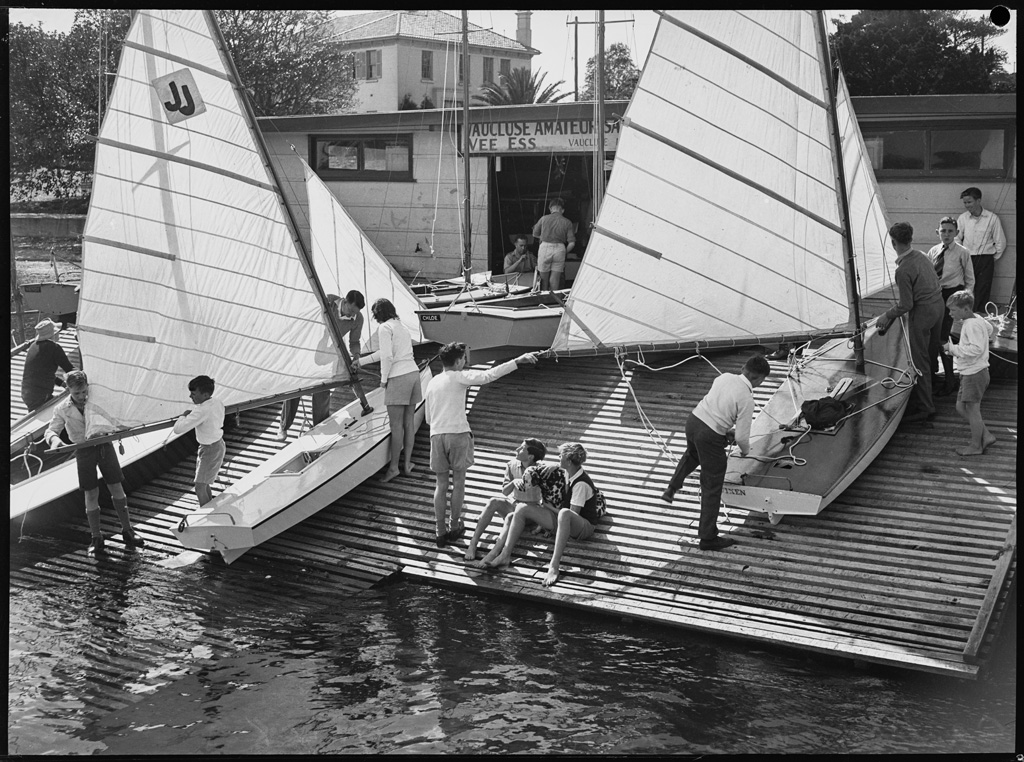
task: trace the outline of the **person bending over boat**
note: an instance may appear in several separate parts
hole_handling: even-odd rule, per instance
[[[537,269],[540,290],[559,290],[561,283],[565,268],[566,255],[572,251],[575,245],[574,224],[563,216],[564,204],[561,198],[554,198],[549,205],[550,213],[540,218],[532,230],[533,236],[541,241],[537,259]]]
[[[770,365],[762,355],[752,355],[745,363],[740,374],[725,373],[716,378],[709,391],[691,412],[685,425],[686,449],[661,499],[670,503],[689,475],[699,467],[701,508],[698,532],[700,550],[721,550],[736,543],[732,538],[719,536],[717,524],[728,460],[726,449],[732,439],[743,457],[749,452],[749,437],[754,405],[752,393],[770,374]]]
[[[59,370],[66,374],[72,371],[74,367],[64,350],[56,341],[60,327],[50,319],[44,319],[35,325],[36,336],[31,346],[27,349],[21,383],[21,395],[24,403],[30,412],[44,406],[53,396],[54,386],[64,384],[57,374]]]
[[[558,580],[561,557],[570,538],[582,541],[589,539],[593,534],[600,517],[598,510],[598,491],[589,475],[582,466],[588,456],[585,449],[580,443],[565,443],[559,446],[560,467],[566,478],[565,489],[559,502],[555,503],[548,497],[539,509],[526,504],[518,506],[510,518],[506,520],[506,530],[492,552],[481,563],[497,570],[506,568],[511,562],[511,554],[528,521],[533,521],[555,534],[553,551],[543,583],[547,588]]]
[[[899,222],[891,226],[889,233],[892,245],[897,254],[894,278],[898,288],[899,302],[877,319],[876,328],[883,334],[893,321],[906,313],[908,320],[907,336],[909,341],[912,362],[917,372],[907,412],[903,417],[903,423],[934,419],[936,410],[933,399],[931,374],[932,358],[938,351],[943,316],[945,309],[941,294],[940,282],[932,262],[927,255],[913,248],[913,227],[907,223]]]
[[[524,440],[515,451],[516,457],[507,461],[502,484],[502,495],[491,498],[485,506],[469,542],[465,555],[465,561],[471,562],[476,560],[478,542],[482,534],[496,513],[504,518],[510,514],[519,503],[534,503],[539,506],[541,502],[541,491],[539,486],[526,486],[523,481],[524,472],[544,459],[547,453],[546,446],[539,439],[529,438]]]
[[[360,359],[361,341],[364,319],[361,311],[365,305],[364,295],[357,290],[350,290],[343,299],[335,294],[327,295],[327,300],[337,312],[340,337],[349,336],[349,350],[354,373],[358,372]],[[315,426],[327,419],[330,414],[331,388],[311,393],[311,423]],[[286,441],[287,432],[294,420],[299,406],[300,397],[283,401],[278,432],[275,438],[279,441]],[[325,333],[330,337],[330,330]]]
[[[466,344],[453,341],[443,346],[439,352],[443,368],[441,373],[433,377],[428,385],[426,399],[426,419],[430,430],[430,466],[436,477],[434,500],[437,546],[442,547],[460,538],[466,532],[462,516],[466,472],[474,462],[473,437],[466,413],[466,395],[469,387],[490,383],[512,372],[523,365],[538,363],[535,353],[526,353],[517,358],[484,371],[465,370],[469,356]],[[450,474],[452,487],[450,526],[446,526],[447,497]]]
[[[212,500],[212,485],[222,465],[226,450],[223,438],[223,427],[225,412],[225,406],[221,401],[213,397],[215,390],[215,383],[213,379],[203,374],[192,379],[188,385],[189,395],[195,407],[182,414],[173,425],[174,434],[182,434],[192,429],[196,431],[196,439],[199,445],[194,483],[200,507]]]
[[[371,307],[371,314],[379,324],[379,351],[361,357],[363,364],[380,361],[381,383],[385,390],[385,401],[388,411],[391,436],[391,449],[389,466],[382,480],[387,482],[399,475],[402,461],[402,473],[409,474],[414,468],[412,457],[416,434],[415,413],[416,406],[423,400],[419,371],[414,359],[411,337],[407,329],[398,318],[396,309],[391,301],[385,298],[378,298]]]
[[[109,490],[114,508],[122,527],[122,538],[127,547],[143,547],[145,543],[142,537],[137,535],[131,524],[127,506],[127,497],[122,485],[123,476],[113,442],[104,442],[91,447],[85,447],[75,450],[79,483],[84,494],[86,515],[90,529],[92,540],[88,552],[98,558],[104,557],[106,553],[100,518],[98,468]],[[72,370],[67,374],[66,381],[69,391],[69,398],[59,402],[43,437],[51,450],[62,445],[60,434],[65,431],[72,444],[78,444],[86,441],[85,407],[89,394],[88,378],[82,370]]]

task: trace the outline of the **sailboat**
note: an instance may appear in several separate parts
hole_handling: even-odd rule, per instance
[[[903,414],[914,376],[902,320],[882,336],[859,317],[859,292],[872,293],[892,282],[884,251],[889,226],[842,77],[834,81],[822,14],[809,11],[661,11],[654,41],[626,115],[605,200],[552,347],[553,354],[625,353],[805,342],[828,335],[843,336],[793,358],[783,383],[754,420],[748,457],[730,457],[724,500],[726,504],[764,513],[774,521],[787,514],[816,514],[862,472],[889,440]],[[802,402],[829,395],[845,405],[844,419],[827,431],[812,430],[800,416]]]
[[[351,374],[349,358],[318,273],[351,281],[330,284],[398,297],[384,281],[393,272],[362,263],[358,279],[338,264],[332,268],[328,250],[313,258],[303,247],[216,20],[211,11],[140,10],[133,19],[97,145],[96,179],[83,242],[83,281],[79,314],[80,347],[91,387],[85,418],[90,445],[138,432],[167,439],[166,429],[187,407],[187,383],[198,374],[211,376],[228,411],[245,409],[343,383],[350,383],[359,398],[277,454],[291,465],[265,464],[178,527],[177,535],[187,546],[220,550],[228,562],[239,556],[272,527],[279,530],[319,509],[363,480],[368,463],[385,463],[389,433],[381,389],[365,394]],[[338,245],[345,220],[319,214],[327,232],[313,232],[312,239]],[[234,527],[259,524],[262,529],[242,539],[220,537],[218,520]]]

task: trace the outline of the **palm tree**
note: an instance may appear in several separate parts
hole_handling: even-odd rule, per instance
[[[508,105],[557,102],[567,97],[570,93],[557,93],[559,86],[564,85],[564,80],[544,88],[543,83],[547,73],[531,73],[527,67],[521,67],[512,70],[508,75],[500,74],[500,84],[486,83],[482,88],[482,93],[473,95],[472,100],[489,105]]]

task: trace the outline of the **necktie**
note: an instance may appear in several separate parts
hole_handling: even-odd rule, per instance
[[[944,258],[947,247],[943,246],[938,255],[934,263],[934,266],[936,274],[941,282],[944,264]]]

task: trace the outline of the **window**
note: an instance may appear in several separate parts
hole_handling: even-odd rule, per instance
[[[511,59],[500,59],[500,74],[508,76],[511,72]]]
[[[358,51],[353,54],[354,64],[353,77],[358,80],[364,80],[380,79],[382,72],[382,50],[378,50]]]
[[[947,176],[996,177],[1007,177],[1012,163],[1013,136],[1010,132],[1012,125],[998,125],[994,128],[977,128],[962,124],[923,124],[894,129],[862,125],[862,132],[873,169],[879,177]]]
[[[323,180],[412,180],[412,135],[376,136],[310,137],[310,162]]]
[[[433,51],[425,50],[421,52],[421,76],[422,80],[433,81]]]
[[[494,59],[491,57],[485,57],[483,60],[483,83],[494,83]]]

